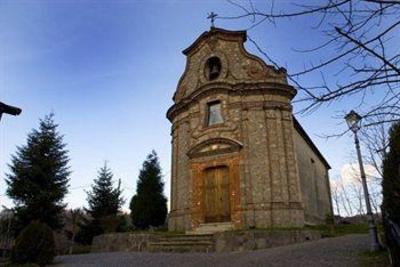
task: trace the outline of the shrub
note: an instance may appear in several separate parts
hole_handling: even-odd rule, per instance
[[[326,214],[325,219],[325,224],[330,225],[334,224],[335,223],[335,219],[333,214]]]
[[[119,220],[119,222],[118,226],[116,230],[116,232],[127,232],[131,230],[130,219],[129,215],[125,215],[123,214],[118,216]]]
[[[120,215],[104,217],[101,221],[101,225],[104,233],[123,232],[128,232],[130,227],[129,228],[129,224],[128,219],[126,215],[120,214]]]
[[[24,229],[17,238],[14,246],[12,250],[11,259],[13,263],[21,264],[28,263],[35,263],[41,266],[51,263],[55,256],[55,242],[52,230],[50,227],[43,223],[33,222]]]
[[[127,220],[126,215],[112,215],[96,220],[87,220],[82,224],[79,225],[79,229],[75,237],[74,241],[80,244],[85,245],[90,245],[94,237],[105,233],[122,232],[127,232],[131,229],[129,223]]]
[[[100,223],[98,220],[85,220],[85,222],[81,224],[80,223],[79,229],[75,237],[75,241],[80,244],[85,245],[89,245],[92,243],[93,237],[104,233]]]
[[[120,223],[120,219],[119,217],[114,215],[110,215],[105,217],[100,220],[103,233],[111,233],[116,232],[118,227]]]

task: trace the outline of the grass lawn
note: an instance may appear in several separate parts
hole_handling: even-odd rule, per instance
[[[338,225],[310,225],[303,227],[281,227],[259,228],[252,229],[254,230],[270,232],[284,231],[303,230],[313,230],[320,231],[323,237],[334,237],[346,235],[351,234],[364,234],[368,233],[368,224],[342,224]],[[242,230],[232,230],[232,232],[244,232],[250,229],[245,230],[241,229]]]
[[[375,252],[371,252],[367,251],[360,253],[361,260],[362,264],[362,266],[371,267],[383,267],[390,266],[389,256],[387,251],[385,250],[383,251]]]
[[[341,236],[349,234],[363,234],[368,233],[368,224],[339,224],[337,225],[322,225],[310,226],[306,226],[306,229],[317,230],[321,231],[322,236],[325,237],[332,237]]]

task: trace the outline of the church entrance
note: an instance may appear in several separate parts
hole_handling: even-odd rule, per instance
[[[230,208],[229,179],[229,170],[227,166],[219,166],[205,169],[204,174],[204,181],[205,221],[206,223],[215,222],[225,222],[231,220]]]

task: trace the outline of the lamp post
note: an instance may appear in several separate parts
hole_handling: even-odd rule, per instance
[[[361,126],[361,121],[362,117],[353,110],[344,117],[347,123],[349,128],[354,134],[355,143],[357,154],[359,164],[361,179],[365,200],[366,207],[367,211],[367,216],[371,241],[371,245],[370,250],[373,251],[377,251],[381,249],[381,245],[380,245],[377,233],[377,228],[373,217],[367,185],[365,172],[362,160],[361,151],[358,137],[357,133]]]

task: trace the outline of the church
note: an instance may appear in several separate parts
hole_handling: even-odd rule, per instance
[[[245,50],[246,31],[230,31],[212,26],[209,31],[204,32],[183,53],[186,57],[186,67],[178,83],[173,99],[174,103],[167,113],[167,117],[172,124],[172,156],[170,210],[168,225],[170,231],[195,232],[213,225],[218,230],[263,228],[274,227],[301,227],[307,224],[323,224],[328,216],[332,216],[332,207],[328,172],[330,168],[329,164],[293,115],[291,101],[296,96],[296,90],[288,84],[286,70],[282,68],[276,69]]]

